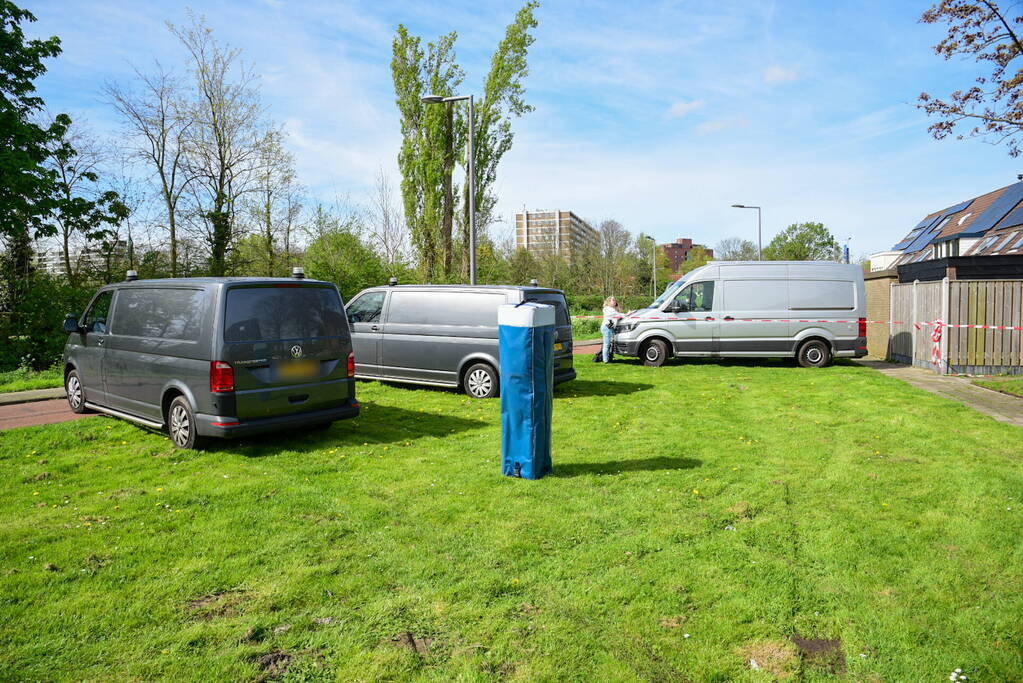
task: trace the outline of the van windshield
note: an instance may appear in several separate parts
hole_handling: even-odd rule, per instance
[[[229,289],[227,295],[224,331],[224,342],[255,342],[326,337],[349,337],[349,331],[340,298],[334,288],[319,286],[269,285],[252,287],[236,287]]]
[[[674,295],[675,291],[684,285],[688,276],[684,276],[676,281],[669,283],[662,294],[655,299],[649,307],[652,308],[657,308]]]
[[[535,293],[529,292],[526,296],[526,301],[555,306],[556,326],[570,326],[571,324],[567,302],[563,294],[558,292],[539,292]]]

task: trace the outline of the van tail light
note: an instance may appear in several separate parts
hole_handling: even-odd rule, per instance
[[[350,352],[347,358],[347,375],[349,378],[353,378],[355,374],[355,361],[354,352]]]
[[[858,318],[858,337],[866,337],[867,333],[867,322],[866,318]]]
[[[210,366],[210,391],[213,393],[220,393],[233,392],[235,388],[234,373],[233,368],[229,363],[222,361],[211,361]]]

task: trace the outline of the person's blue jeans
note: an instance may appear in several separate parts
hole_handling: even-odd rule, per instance
[[[602,353],[604,363],[610,362],[611,356],[611,347],[614,334],[614,330],[610,328],[606,325],[602,325],[601,328],[603,340]]]

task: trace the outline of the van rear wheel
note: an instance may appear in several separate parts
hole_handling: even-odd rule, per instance
[[[665,364],[668,357],[668,346],[663,340],[655,339],[647,343],[644,347],[642,353],[643,364],[650,367],[659,367]]]
[[[489,365],[485,363],[478,363],[473,365],[466,371],[463,382],[464,390],[469,396],[481,399],[496,397],[499,390],[499,379],[495,370]]]
[[[176,447],[184,449],[199,449],[205,441],[197,432],[197,424],[194,413],[187,399],[183,396],[177,396],[170,404],[167,414],[167,426],[171,441]]]
[[[830,364],[831,360],[831,350],[829,345],[821,340],[813,339],[808,341],[801,346],[797,355],[797,359],[800,366],[805,367],[824,367]]]

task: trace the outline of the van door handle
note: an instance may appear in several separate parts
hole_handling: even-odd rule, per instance
[[[733,321],[734,319],[734,317],[730,316],[725,316],[723,319],[723,320],[728,321]]]
[[[708,316],[706,318],[705,316],[705,321],[714,321],[715,319],[714,317]]]
[[[96,344],[99,346],[103,346],[105,340],[101,337],[98,337],[96,340]]]
[[[372,330],[370,331],[379,331],[380,327],[379,325],[372,325],[370,329]]]

